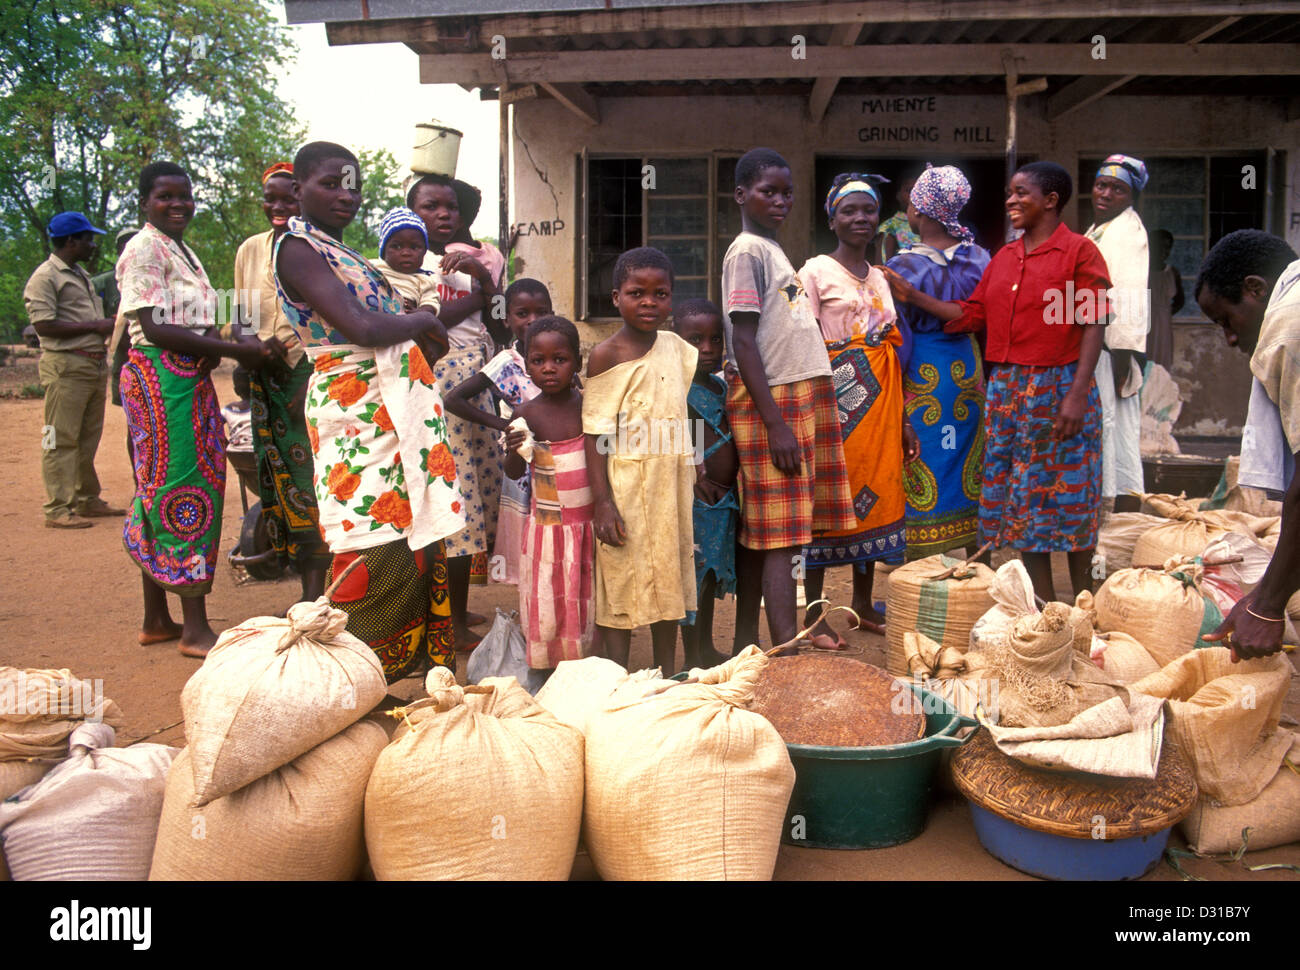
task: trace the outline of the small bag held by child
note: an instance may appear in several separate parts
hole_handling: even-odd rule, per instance
[[[527,659],[526,641],[515,610],[508,614],[497,607],[493,625],[470,656],[465,670],[469,684],[476,684],[488,677],[512,677],[531,695],[536,695],[546,681],[547,671],[530,668]]]

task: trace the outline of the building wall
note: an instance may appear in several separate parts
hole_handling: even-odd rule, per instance
[[[519,102],[514,107],[513,200],[512,221],[525,227],[516,249],[525,264],[524,274],[541,279],[550,289],[558,312],[575,313],[581,215],[577,159],[584,149],[590,153],[669,154],[676,152],[740,152],[762,144],[781,152],[791,162],[798,197],[818,196],[825,188],[813,184],[814,158],[819,155],[842,154],[863,158],[924,157],[927,153],[1002,158],[1005,149],[1005,102],[999,97],[841,95],[833,99],[821,123],[812,123],[802,97],[711,97],[602,98],[600,126],[586,125],[552,99]],[[1272,148],[1285,152],[1285,165],[1278,165],[1275,230],[1300,251],[1300,121],[1287,121],[1283,100],[1234,98],[1104,98],[1049,124],[1044,97],[1035,95],[1019,104],[1018,139],[1020,153],[1055,160],[1074,173],[1080,156],[1121,151],[1136,154],[1189,154]],[[1179,428],[1212,425],[1226,434],[1240,428],[1244,415],[1250,376],[1245,355],[1228,347],[1213,325],[1176,324],[1174,375],[1185,393]],[[798,200],[780,238],[796,267],[812,254],[812,208]],[[586,340],[600,339],[608,328],[583,326]],[[1071,205],[1066,219],[1076,230],[1078,214]],[[1194,280],[1183,281],[1191,303]],[[1264,172],[1259,172],[1259,191],[1265,191]]]

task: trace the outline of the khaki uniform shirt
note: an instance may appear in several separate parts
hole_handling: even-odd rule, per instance
[[[74,323],[88,322],[105,318],[102,302],[95,292],[90,276],[77,264],[70,265],[52,253],[35,271],[29,279],[24,290],[24,301],[29,320],[34,324],[56,321]],[[92,332],[70,337],[39,337],[42,350],[65,351],[76,349],[101,352],[105,351],[105,337]]]

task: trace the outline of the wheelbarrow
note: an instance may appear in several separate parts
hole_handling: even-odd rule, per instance
[[[249,490],[255,495],[259,493],[257,464],[254,452],[227,449],[227,460],[238,476],[243,514],[239,543],[228,555],[230,565],[242,568],[254,579],[268,581],[280,579],[284,568],[270,540],[267,520],[260,499],[250,505],[248,496]]]

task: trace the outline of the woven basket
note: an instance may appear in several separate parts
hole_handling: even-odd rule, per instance
[[[953,756],[952,773],[957,789],[971,801],[998,816],[1035,831],[1071,838],[1091,839],[1099,817],[1104,820],[1106,841],[1159,833],[1185,818],[1195,805],[1198,790],[1190,767],[1173,743],[1166,739],[1155,780],[1109,778],[1097,775],[1046,771],[1026,766],[998,751],[986,731],[981,730]]]
[[[935,555],[903,565],[890,573],[886,605],[886,665],[889,672],[897,676],[908,677],[908,671],[903,642],[904,633],[921,632],[944,647],[952,647],[964,654],[969,648],[971,630],[977,620],[995,604],[989,590],[994,578],[994,571],[980,562],[960,569],[957,575],[944,579],[935,578],[961,564],[961,560],[942,555]]]

